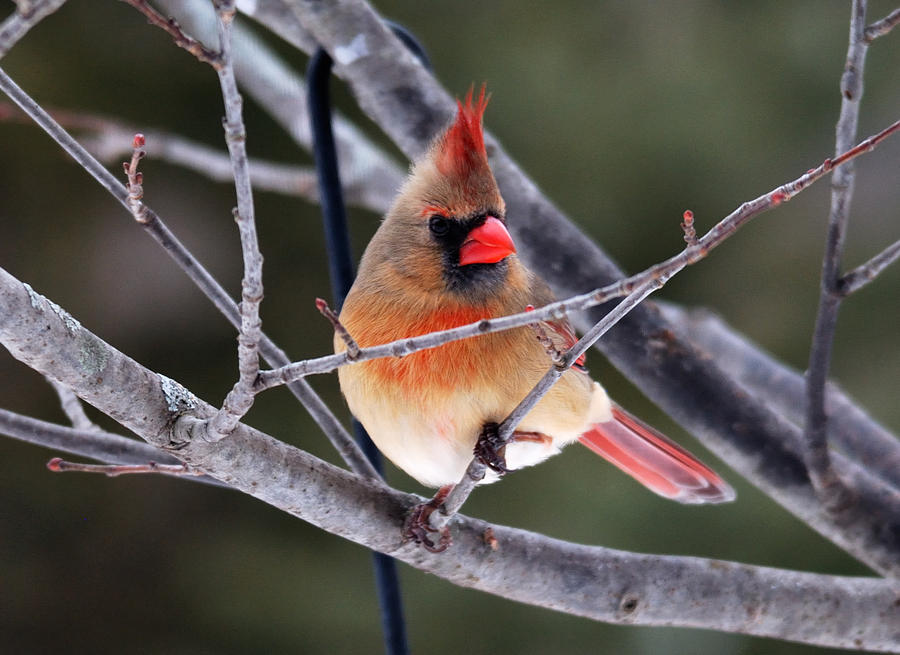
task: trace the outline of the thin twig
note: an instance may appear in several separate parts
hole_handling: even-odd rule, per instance
[[[161,464],[151,461],[145,464],[116,465],[112,464],[89,464],[67,461],[57,457],[48,461],[46,467],[53,472],[77,472],[100,473],[109,477],[115,477],[127,474],[162,474],[174,476],[197,477],[206,475],[202,471],[184,464]]]
[[[151,460],[166,463],[179,463],[175,458],[143,441],[139,441],[101,430],[76,428],[55,424],[15,413],[4,409],[0,409],[0,433],[25,442],[59,451],[106,462],[131,464],[136,463],[143,463]]]
[[[754,217],[787,201],[836,168],[873,149],[885,139],[900,130],[900,120],[835,158],[826,160],[800,177],[742,205],[723,219],[693,245],[686,248],[676,255],[642,272],[601,288],[529,311],[502,317],[487,319],[455,328],[394,341],[386,344],[360,349],[356,362],[386,357],[399,357],[454,341],[523,326],[538,321],[560,319],[569,313],[586,309],[629,294],[647,281],[667,276],[699,261]],[[296,362],[283,367],[261,372],[255,389],[259,391],[310,375],[330,372],[350,362],[345,352]]]
[[[32,0],[31,2],[18,4],[17,8],[0,26],[0,59],[2,59],[17,42],[33,27],[44,18],[58,9],[64,4],[66,0]]]
[[[311,138],[306,93],[306,83],[293,64],[288,63],[255,31],[238,22],[233,29],[233,57],[236,76],[243,92],[264,109],[299,146],[311,150]],[[340,114],[334,116],[334,128],[342,181],[348,190],[347,202],[354,202],[382,214],[387,210],[405,176],[405,164],[402,168],[360,129]],[[192,34],[208,43],[215,40],[214,21],[208,21],[209,0],[157,0],[156,4],[163,6],[169,13],[176,15]],[[245,2],[240,11],[247,12],[249,7]],[[278,35],[278,26],[268,26]],[[269,7],[277,11],[278,2]]]
[[[129,211],[127,189],[0,68],[0,88],[80,165]],[[222,287],[176,237],[150,207],[146,207],[148,222],[142,226],[154,240],[158,243],[235,328],[240,328],[240,315],[237,305]],[[354,440],[308,383],[300,380],[287,386],[304,406],[332,443],[340,455],[353,471],[365,477],[376,479],[380,477]],[[285,353],[264,334],[260,346],[264,357],[274,366],[284,366],[290,361]]]
[[[144,132],[147,142],[154,144],[152,149],[144,154],[146,158],[163,160],[188,169],[214,181],[233,183],[233,171],[228,154],[204,144],[165,131],[148,129]],[[89,132],[80,137],[85,148],[103,162],[108,163],[132,152],[129,141],[138,129],[110,117],[50,107],[47,112],[67,129],[80,129]],[[299,197],[314,203],[319,201],[315,169],[308,167],[255,159],[250,162],[250,175],[254,190]],[[342,178],[345,197],[348,205],[364,208],[382,214],[388,209],[391,198],[386,194],[394,188],[384,189],[384,179],[365,174],[365,168],[358,166],[348,166]],[[10,103],[0,101],[0,121],[31,123],[27,116]]]
[[[166,18],[144,0],[121,0],[136,9],[147,18],[148,23],[164,30],[170,35],[177,46],[189,52],[202,62],[209,64],[218,70],[223,65],[222,58],[222,53],[208,49],[203,44],[184,33],[177,21],[171,18]]]
[[[883,18],[866,27],[864,34],[864,42],[868,45],[877,38],[887,34],[900,23],[900,7]]]
[[[552,363],[557,367],[565,367],[565,354],[558,349],[545,328],[542,322],[528,324],[533,331],[538,341],[544,348]]]
[[[563,355],[562,367],[554,364],[537,384],[513,410],[499,426],[500,447],[509,441],[518,425],[565,372],[599,339],[610,329],[653,292],[661,288],[678,270],[660,277],[649,279],[631,293],[597,323],[574,345]],[[444,501],[439,511],[431,514],[431,525],[436,529],[441,529],[465,502],[485,473],[485,464],[478,458],[473,458],[461,480],[453,488]]]
[[[132,155],[130,161],[122,164],[128,180],[126,186],[127,192],[127,204],[135,220],[142,225],[148,223],[147,210],[142,201],[143,197],[143,174],[137,170],[139,163],[146,153],[143,148],[147,142],[143,134],[136,133],[132,141]]]
[[[880,253],[861,265],[853,269],[841,277],[838,286],[838,292],[841,297],[845,297],[857,291],[872,281],[889,266],[900,258],[900,239],[889,246]]]
[[[335,332],[344,343],[346,347],[347,356],[349,361],[355,361],[359,354],[360,348],[347,329],[342,323],[336,313],[332,310],[324,299],[316,298],[315,304],[318,310],[331,324]]]
[[[832,197],[822,270],[819,303],[815,324],[806,379],[807,396],[804,435],[806,464],[812,484],[824,507],[834,512],[851,503],[850,492],[837,475],[832,465],[827,440],[827,416],[825,406],[825,390],[833,346],[841,295],[839,291],[841,260],[853,194],[854,170],[852,165],[839,169],[832,178]],[[836,154],[846,150],[856,138],[860,102],[863,90],[863,73],[867,48],[864,38],[866,14],[866,0],[853,0],[850,23],[850,35],[845,68],[841,80],[842,101],[840,115],[836,128]]]
[[[255,396],[253,386],[259,372],[259,343],[261,336],[261,323],[259,309],[263,296],[262,267],[263,259],[259,249],[255,220],[255,214],[246,145],[246,133],[242,113],[243,101],[238,91],[231,56],[231,29],[235,13],[234,1],[215,0],[219,31],[219,43],[222,65],[216,69],[219,77],[226,113],[224,122],[226,141],[233,168],[238,207],[235,211],[235,218],[239,228],[243,259],[244,273],[242,282],[241,323],[238,339],[239,379],[227,395],[221,408],[209,421],[209,437],[214,441],[227,437],[251,407]]]
[[[46,378],[59,397],[61,407],[75,429],[89,431],[100,431],[100,427],[90,420],[85,411],[81,401],[70,389],[51,378]]]
[[[690,247],[698,244],[696,229],[694,223],[694,213],[690,210],[685,210],[683,214],[683,222],[681,223],[681,227],[684,233],[684,240]]]

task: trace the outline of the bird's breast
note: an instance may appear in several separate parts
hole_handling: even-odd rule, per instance
[[[501,347],[495,335],[483,335],[478,337],[449,343],[439,347],[418,351],[400,358],[383,358],[360,363],[360,373],[372,378],[377,384],[392,387],[417,398],[453,389],[460,390],[474,384],[481,375],[492,349]],[[371,316],[357,327],[347,326],[362,348],[466,325],[490,317],[492,312],[482,307],[458,307],[421,313],[403,313],[396,307],[380,318]]]

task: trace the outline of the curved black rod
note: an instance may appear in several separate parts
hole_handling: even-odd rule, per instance
[[[332,127],[329,84],[333,61],[325,50],[320,47],[312,57],[307,67],[308,100],[314,152],[323,217],[331,283],[335,311],[339,311],[355,277],[352,253]],[[373,562],[386,651],[390,655],[408,655],[409,651],[401,596],[395,559],[379,553],[373,553]],[[354,432],[361,447],[378,472],[384,472],[381,455],[360,423],[354,419]],[[430,63],[421,45],[405,28],[387,20],[388,25],[408,48],[430,69]]]
[[[425,68],[430,71],[432,70],[431,62],[424,48],[418,40],[414,37],[410,31],[400,24],[390,20],[384,20],[385,24],[390,27],[393,32],[416,57]]]

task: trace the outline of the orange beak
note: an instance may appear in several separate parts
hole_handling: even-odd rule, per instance
[[[479,263],[485,264],[498,262],[517,251],[508,231],[501,221],[495,217],[489,215],[484,223],[471,231],[460,249],[459,264],[462,266]]]

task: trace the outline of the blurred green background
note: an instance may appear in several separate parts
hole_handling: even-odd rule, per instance
[[[832,153],[850,4],[833,0],[730,2],[427,2],[382,0],[377,9],[415,32],[430,52],[438,77],[456,95],[484,80],[493,94],[485,123],[544,191],[628,271],[638,271],[678,250],[680,213],[690,207],[703,230],[743,202],[797,176]],[[9,653],[378,653],[382,648],[368,552],[319,530],[238,493],[168,479],[49,474],[43,467],[51,452],[0,438],[0,642]],[[89,329],[148,367],[178,380],[211,403],[219,403],[236,378],[235,333],[120,207],[35,127],[0,122],[0,265],[70,311]],[[735,505],[711,508],[683,507],[657,498],[575,446],[559,457],[476,493],[465,509],[473,515],[566,539],[638,551],[706,556],[810,571],[866,575],[867,570],[725,469],[740,494]],[[124,3],[72,1],[33,31],[1,62],[5,70],[41,103],[118,117],[145,128],[160,127],[222,148],[217,78]],[[660,295],[668,300],[711,308],[779,358],[804,368],[815,309],[829,191],[824,181],[778,210],[756,220],[701,264],[676,277]],[[608,626],[462,589],[401,565],[411,645],[418,653],[825,653],[823,649],[706,631]],[[264,328],[296,359],[329,351],[332,331],[313,308],[313,298],[329,295],[318,210],[301,200],[261,193],[256,200],[265,276]],[[848,302],[841,313],[833,369],[834,377],[879,420],[900,431],[898,266]],[[146,199],[222,283],[237,296],[241,271],[231,188],[150,158],[144,164]],[[898,238],[900,143],[895,139],[860,160],[846,260],[854,266]],[[868,136],[898,118],[900,107],[900,33],[876,41],[868,56],[859,137]],[[310,419],[283,389],[259,397],[248,423],[332,461],[337,459]],[[64,421],[53,392],[43,379],[4,353],[0,354],[0,407],[50,420]],[[246,103],[250,155],[288,162],[311,161],[258,107]],[[594,354],[590,366],[620,402],[698,452],[703,449]],[[359,255],[377,223],[377,216],[353,210],[354,247]],[[336,86],[337,102],[401,162],[399,154]],[[333,375],[311,381],[341,416],[347,415]],[[307,59],[259,30],[300,71]],[[425,491],[393,468],[388,479],[402,490]],[[895,1],[870,2],[872,21],[890,12]]]

